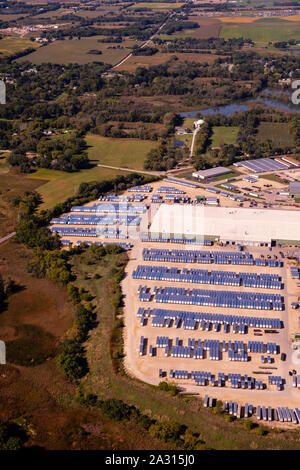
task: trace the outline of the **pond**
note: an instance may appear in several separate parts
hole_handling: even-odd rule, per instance
[[[283,104],[271,98],[264,96],[267,94],[268,96],[272,95],[272,94],[276,95],[276,91],[272,93],[268,90],[266,90],[264,95],[260,95],[255,99],[249,100],[242,103],[231,103],[231,104],[213,108],[212,107],[199,110],[195,110],[191,111],[181,112],[180,115],[184,117],[193,118],[199,113],[203,115],[208,114],[221,114],[226,116],[230,116],[237,112],[244,112],[250,109],[250,104],[256,103],[263,104],[270,107],[275,107],[280,110],[296,112],[300,112],[300,107],[292,104]]]

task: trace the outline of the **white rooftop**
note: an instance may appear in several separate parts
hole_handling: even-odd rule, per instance
[[[221,207],[193,206],[176,204],[170,205],[166,204],[162,204],[154,216],[150,231],[154,236],[172,234],[178,237],[211,236],[217,236],[224,240],[230,240],[249,242],[262,242],[269,243],[273,240],[289,240],[300,241],[300,212],[289,210],[274,210],[260,209]]]

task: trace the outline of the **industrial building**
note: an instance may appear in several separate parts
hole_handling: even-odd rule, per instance
[[[295,168],[296,164],[291,159],[287,158],[281,158],[285,161],[279,161],[279,159],[263,158],[258,159],[247,160],[234,163],[234,166],[241,166],[255,173],[261,173],[271,171],[285,170],[291,167]]]
[[[290,196],[295,198],[297,199],[299,198],[300,200],[300,182],[292,182],[290,183],[289,192]]]
[[[241,208],[200,206],[190,206],[175,204],[171,206],[166,204],[162,204],[154,216],[150,229],[149,237],[154,238],[159,238],[202,239],[208,238],[218,240],[224,242],[234,242],[247,245],[258,246],[262,244],[270,246],[277,244],[300,244],[300,218],[295,216],[295,212],[286,210],[272,210]]]
[[[205,170],[199,171],[192,173],[193,177],[201,180],[205,180],[207,181],[214,178],[222,175],[227,174],[232,172],[232,170],[222,167],[218,166],[220,167],[217,167]]]

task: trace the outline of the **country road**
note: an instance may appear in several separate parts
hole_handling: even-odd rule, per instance
[[[99,164],[96,166],[101,167],[111,169],[124,171],[138,173],[146,174],[154,176],[166,176],[166,172],[162,171],[154,171],[140,170],[132,169],[124,167],[119,167],[106,165],[102,164]]]
[[[8,240],[16,235],[16,232],[13,232],[0,239],[0,244]]]
[[[170,13],[167,18],[164,22],[157,30],[146,42],[142,44],[139,48],[140,49],[147,47],[148,45],[153,39],[161,30],[166,24],[169,19],[173,16],[173,13]],[[112,67],[111,70],[113,70],[117,68],[127,61],[127,60],[134,54],[130,53],[119,62]]]
[[[200,129],[200,127],[196,127],[193,133],[192,141],[190,151],[190,158],[193,157],[193,153],[195,140],[196,136]]]

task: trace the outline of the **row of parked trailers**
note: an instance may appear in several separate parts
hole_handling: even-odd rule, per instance
[[[229,414],[239,418],[243,417],[248,418],[252,416],[254,411],[254,407],[250,404],[246,403],[244,407],[243,407],[237,403],[230,400],[231,401],[225,401],[224,406],[224,411]]]
[[[169,178],[164,178],[164,181],[172,183],[189,187],[194,188],[199,188],[200,186],[198,184],[190,182],[184,180],[180,180],[173,178],[171,178],[167,177]]]
[[[297,267],[290,267],[290,269],[291,275],[293,279],[299,279],[299,271]]]
[[[175,194],[185,194],[185,191],[179,189],[174,187],[168,186],[162,186],[157,189],[158,194],[159,193],[163,193],[168,194],[168,193]]]
[[[191,355],[194,351],[193,357],[198,358],[195,356],[200,355],[199,358],[203,358],[203,351],[210,351],[208,350],[227,352],[229,356],[233,354],[234,355],[240,353],[242,357],[246,357],[248,352],[252,352],[257,353],[266,351],[267,353],[276,355],[278,353],[279,347],[274,343],[261,344],[259,348],[250,347],[249,344],[254,342],[248,342],[248,345],[242,341],[227,341],[223,340],[222,343],[218,340],[208,339],[202,340],[200,339],[188,338],[188,346],[183,346],[183,340],[181,340],[177,337],[175,341],[175,345],[173,345],[173,340],[167,336],[157,336],[156,341],[156,348],[168,348],[167,352],[171,351],[171,357],[191,357]],[[238,360],[248,360],[246,359],[235,359]],[[220,357],[219,353],[216,357]],[[300,388],[300,381],[299,386]]]
[[[241,324],[255,328],[259,328],[282,329],[281,319],[277,318],[252,317],[233,315],[216,314],[200,312],[191,312],[178,310],[158,309],[160,308],[147,309],[140,307],[137,312],[137,316],[140,317],[144,316],[152,318],[152,326],[153,324],[153,320],[162,322],[161,327],[165,325],[166,320],[173,320],[177,328],[181,326],[186,320],[195,322],[195,327],[202,321],[204,322],[233,325],[234,324]]]
[[[203,237],[199,238],[188,239],[176,238],[167,238],[153,237],[147,233],[142,232],[140,236],[142,242],[148,242],[169,243],[173,243],[189,245],[209,246],[213,246],[213,241],[208,239],[204,239]]]
[[[269,421],[290,422],[294,424],[300,424],[300,411],[298,408],[292,409],[285,407],[280,407],[274,408],[270,406],[259,405],[256,407],[250,404],[240,405],[236,402],[230,401],[225,401],[224,406],[224,411],[238,418],[250,418],[256,414],[257,420]],[[204,400],[204,407],[213,407],[217,401],[214,398],[205,395]]]
[[[74,206],[71,208],[71,212],[88,213],[95,213],[99,214],[104,213],[118,214],[122,213],[131,214],[144,214],[147,210],[147,204],[137,204],[119,203],[115,203],[111,202],[109,203],[95,203],[89,206]]]
[[[189,198],[183,198],[179,195],[166,194],[165,197],[165,201],[168,202],[178,203],[182,200],[184,203],[189,202]],[[158,203],[160,204],[164,202],[164,200],[162,196],[158,194],[153,194],[150,201],[152,203]]]
[[[250,253],[237,251],[238,252],[229,252],[190,250],[175,250],[148,248],[144,248],[142,252],[142,259],[145,261],[161,261],[186,263],[215,264],[253,265],[259,266],[280,267],[283,265],[281,261],[271,258],[267,259],[259,258],[254,259]]]
[[[110,202],[141,202],[148,196],[141,194],[134,194],[130,196],[105,195],[103,195],[98,198],[98,202],[99,201],[105,202],[103,201]]]
[[[300,375],[294,375],[293,378],[293,387],[297,387],[299,390],[300,386]]]
[[[284,310],[283,297],[279,294],[254,292],[242,292],[201,289],[187,289],[179,287],[154,287],[152,295],[151,287],[145,286],[139,289],[139,301],[147,302],[153,299],[155,303],[162,303],[183,304],[207,306],[246,309],[269,310]]]
[[[72,225],[114,225],[118,224],[123,225],[131,225],[136,226],[140,225],[141,218],[139,216],[123,214],[119,215],[96,215],[73,214],[69,215],[65,215],[59,218],[53,218],[50,222],[51,224]]]
[[[238,388],[252,390],[262,390],[266,388],[266,384],[261,381],[247,375],[242,376],[241,374],[231,374],[225,375],[225,373],[220,372],[217,376],[207,371],[197,371],[177,370],[171,369],[169,374],[170,378],[181,380],[185,380],[192,379],[197,386],[209,386],[225,387],[228,381],[228,383],[231,388]]]
[[[77,240],[76,242],[76,246],[85,245],[91,246],[92,245],[102,246],[111,245],[115,245],[119,246],[126,251],[131,249],[133,245],[131,243],[113,242],[105,242],[93,241],[81,240]],[[62,239],[61,242],[63,246],[68,246],[72,245],[72,241],[67,239]]]
[[[300,412],[299,408],[291,409],[287,407],[282,407],[274,408],[258,405],[256,409],[256,414],[257,420],[271,421],[276,420],[274,421],[287,422],[291,422],[294,424],[300,424]]]
[[[184,268],[181,270],[177,267],[169,268],[165,266],[158,266],[138,265],[132,274],[132,279],[158,280],[163,281],[187,283],[210,284],[214,285],[241,286],[255,288],[278,289],[282,289],[283,285],[280,277],[276,274],[239,273],[223,271],[212,271],[197,269],[189,269]]]
[[[95,228],[68,227],[59,227],[53,226],[55,227],[50,227],[51,233],[57,233],[62,236],[90,237],[95,238],[101,236],[108,238],[128,238],[127,234],[122,232],[117,228],[108,228],[110,227],[100,229],[99,227]]]
[[[148,193],[152,191],[153,189],[153,187],[149,185],[146,185],[142,186],[137,186],[129,188],[128,189],[129,192],[139,193],[143,192]]]

